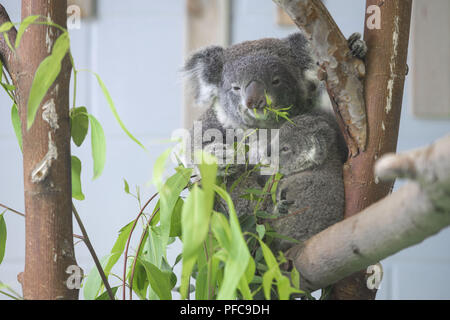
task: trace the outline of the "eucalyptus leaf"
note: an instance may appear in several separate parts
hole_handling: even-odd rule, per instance
[[[88,275],[83,285],[83,290],[84,298],[87,300],[95,300],[102,286],[102,280],[100,275],[96,266],[94,265]],[[108,255],[100,259],[100,262],[103,269],[108,262],[110,255]]]
[[[103,129],[101,125],[97,119],[93,115],[89,115],[89,117],[91,128],[91,142],[92,154],[94,165],[94,173],[93,180],[97,179],[103,172],[106,160],[106,141]]]
[[[148,279],[151,286],[154,291],[158,296],[162,300],[172,300],[172,296],[171,291],[174,286],[172,279],[172,271],[163,271],[161,270],[151,263],[143,260],[140,260],[146,271]]]
[[[224,199],[229,209],[229,221],[231,233],[231,238],[230,247],[228,250],[228,258],[225,265],[224,275],[222,285],[219,290],[218,298],[219,300],[228,299],[233,299],[235,296],[235,291],[244,275],[251,257],[240,227],[239,221],[230,195],[224,190],[217,186],[214,186],[214,191],[223,199]]]
[[[94,73],[100,86],[103,93],[114,116],[122,129],[128,136],[131,139],[145,150],[145,148],[143,144],[133,136],[125,126],[118,114],[117,110],[109,92],[106,87],[104,83],[100,77],[97,73]]]
[[[13,104],[11,112],[11,119],[16,137],[20,148],[22,150],[23,148],[21,123],[19,114],[18,113],[18,109],[16,104]]]
[[[31,24],[35,21],[41,16],[37,15],[33,15],[25,18],[20,25],[19,29],[18,29],[16,37],[15,48],[18,48],[19,45],[22,37],[24,33],[30,24]]]
[[[124,183],[124,189],[125,193],[130,194],[129,184],[128,183],[126,179],[123,179]]]
[[[77,146],[80,147],[85,139],[87,135],[89,126],[89,119],[86,107],[77,107],[72,110],[70,115],[71,117],[71,133],[72,139]]]
[[[71,156],[71,161],[72,193],[72,197],[80,201],[85,199],[85,197],[82,191],[81,180],[81,173],[82,165],[80,159],[75,156]]]
[[[7,234],[6,223],[4,217],[4,213],[0,215],[0,264],[2,263],[5,253],[6,244]]]
[[[36,71],[32,83],[28,100],[27,113],[27,129],[30,129],[35,119],[39,107],[43,99],[61,71],[61,63],[68,51],[70,46],[70,41],[68,33],[64,31],[56,40],[53,46],[52,54],[43,60]]]

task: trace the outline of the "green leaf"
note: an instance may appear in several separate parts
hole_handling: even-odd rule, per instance
[[[123,179],[124,183],[124,189],[125,193],[130,194],[129,184],[128,183],[126,179]]]
[[[34,122],[37,111],[48,90],[54,82],[60,72],[62,60],[68,52],[70,45],[69,33],[65,32],[58,37],[53,46],[52,54],[43,60],[36,71],[33,80],[28,101],[27,112],[27,129],[30,129]]]
[[[161,238],[161,242],[162,248],[166,249],[169,238],[171,229],[172,216],[176,204],[182,191],[187,185],[190,179],[192,173],[192,169],[183,168],[167,179],[159,191],[160,199],[160,218]]]
[[[125,226],[119,231],[119,235],[112,249],[111,249],[109,257],[104,269],[105,274],[108,276],[110,272],[113,267],[117,262],[124,251],[126,243],[131,232],[134,222],[134,220],[133,220]]]
[[[84,298],[87,300],[94,300],[97,296],[102,286],[102,280],[98,271],[97,266],[96,268],[95,264],[89,273],[85,282],[84,281],[83,290]],[[110,257],[110,255],[100,258],[100,262],[103,269],[105,269],[105,265],[107,264]]]
[[[102,173],[105,165],[106,159],[106,141],[103,129],[101,125],[97,119],[93,115],[89,115],[89,117],[91,128],[91,142],[92,154],[94,165],[94,173],[93,180],[97,179]]]
[[[116,108],[110,94],[101,78],[100,77],[97,73],[94,73],[101,88],[104,95],[113,114],[123,131],[135,142],[145,150],[145,148],[142,143],[137,140],[129,131],[125,126],[119,116]]]
[[[146,299],[147,291],[149,284],[146,271],[144,267],[140,261],[140,259],[139,258],[136,262],[135,270],[133,280],[133,291],[138,295],[141,300],[145,300]]]
[[[293,285],[295,289],[300,290],[300,275],[296,267],[293,267],[291,273],[291,278]]]
[[[0,215],[0,264],[2,263],[5,253],[6,244],[7,234],[6,224],[4,218],[4,213]]]
[[[147,252],[144,257],[145,260],[151,263],[157,267],[161,267],[162,259],[164,255],[165,249],[162,245],[161,234],[161,230],[160,226],[151,227],[149,229],[149,235],[147,239],[146,248],[145,248]]]
[[[166,150],[156,159],[153,169],[152,183],[155,185],[158,190],[160,190],[163,184],[163,180],[162,179],[167,160],[170,155],[172,151],[172,148],[170,148]]]
[[[258,224],[256,227],[256,232],[257,232],[260,239],[263,239],[265,234],[265,232],[266,230],[264,225]]]
[[[181,235],[181,217],[182,209],[184,202],[181,198],[178,198],[178,199],[174,208],[171,219],[170,232],[170,237],[180,237]]]
[[[4,89],[8,91],[12,91],[16,90],[16,87],[13,85],[5,83],[3,83],[1,84]]]
[[[80,201],[85,199],[85,197],[82,191],[81,180],[81,176],[80,178],[82,166],[80,159],[75,156],[71,156],[71,165],[72,187],[72,197]]]
[[[106,292],[103,293],[94,300],[110,300],[110,298],[108,292],[104,291]],[[113,294],[114,298],[118,290],[119,286],[118,286],[116,287],[111,288],[111,290]]]
[[[197,275],[196,282],[195,299],[198,300],[207,300],[208,298],[208,264],[205,264],[200,270]]]
[[[140,260],[146,271],[148,279],[151,286],[154,291],[158,296],[162,300],[172,300],[171,290],[173,289],[172,272],[170,271],[162,271],[151,263],[143,260]]]
[[[227,251],[228,253],[228,257],[225,266],[224,275],[222,285],[219,290],[218,298],[219,300],[228,299],[233,299],[235,296],[235,291],[238,286],[240,281],[246,270],[251,256],[241,230],[238,218],[230,195],[224,190],[218,186],[214,186],[214,190],[218,195],[224,199],[229,209],[229,221],[231,233],[231,239],[230,246]]]
[[[72,110],[70,115],[71,119],[71,135],[74,142],[79,148],[85,139],[88,132],[89,124],[89,119],[86,107],[79,107]]]
[[[17,49],[19,45],[22,37],[25,31],[28,27],[31,24],[41,16],[38,15],[33,15],[25,18],[20,25],[20,26],[18,30],[16,38],[15,46]]]
[[[205,194],[203,190],[198,187],[199,186],[195,184],[185,202],[182,212],[182,228],[183,250],[183,259],[181,283],[180,292],[183,300],[186,298],[189,285],[189,279],[196,261],[197,261],[199,249],[202,249],[202,245],[207,235],[209,227],[209,221],[211,212],[206,209],[205,202]]]
[[[212,216],[211,223],[211,228],[214,235],[217,240],[222,248],[227,249],[228,249],[232,246],[230,244],[231,240],[231,230],[228,222],[226,218],[223,214],[216,212],[214,212]]]
[[[22,151],[23,146],[22,145],[22,134],[20,117],[19,117],[17,105],[15,104],[13,104],[11,112],[11,119],[16,137],[20,148]]]
[[[14,24],[13,23],[8,21],[8,22],[3,23],[0,27],[0,32],[6,32],[13,28],[14,26]]]

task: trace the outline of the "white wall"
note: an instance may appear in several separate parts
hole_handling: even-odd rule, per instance
[[[78,68],[89,68],[100,74],[110,91],[120,115],[129,129],[149,148],[147,154],[125,136],[113,118],[93,77],[85,72],[80,75],[78,105],[86,105],[91,112],[98,117],[104,126],[107,139],[107,162],[104,173],[98,180],[92,181],[92,165],[89,142],[80,149],[74,147],[74,152],[83,162],[82,180],[86,201],[76,203],[94,246],[100,256],[106,255],[110,250],[119,229],[136,216],[138,209],[136,201],[123,193],[122,178],[126,178],[130,184],[143,186],[143,199],[154,193],[154,188],[144,186],[149,181],[154,160],[168,146],[155,141],[168,138],[174,129],[182,127],[182,91],[179,70],[183,62],[184,0],[149,1],[141,0],[126,1],[114,0],[99,0],[98,5],[98,16],[90,22],[83,21],[81,29],[71,31],[72,48]],[[446,246],[450,241],[450,230],[445,230],[438,235],[383,261],[385,276],[378,295],[378,299],[450,299],[450,253]],[[10,122],[11,103],[5,93],[0,96],[0,202],[19,210],[24,211],[21,155]],[[232,24],[232,43],[269,36],[281,37],[295,31],[295,28],[280,28],[275,23],[275,8],[270,0],[234,0]],[[399,150],[406,150],[427,144],[450,131],[450,121],[424,121],[415,119],[410,115],[408,90],[406,90],[399,139]],[[5,259],[0,268],[0,280],[20,290],[15,276],[23,270],[24,252],[24,222],[22,218],[8,213],[6,219],[9,232]],[[364,0],[328,0],[327,4],[345,35],[349,36],[353,31],[363,31]],[[76,245],[77,260],[81,267],[88,273],[93,264],[82,243]],[[20,6],[18,0],[6,0],[2,2],[15,22],[20,20]],[[169,256],[173,259],[174,249]]]

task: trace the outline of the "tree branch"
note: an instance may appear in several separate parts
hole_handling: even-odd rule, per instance
[[[390,179],[407,176],[413,179],[396,192],[365,209],[360,213],[338,223],[312,237],[303,244],[292,248],[287,253],[287,257],[293,260],[295,266],[301,275],[301,282],[302,288],[311,291],[328,286],[353,273],[377,262],[397,252],[420,242],[450,225],[450,135],[437,141],[431,146],[399,155],[386,155],[378,161],[375,170],[377,176],[381,179]]]
[[[16,72],[17,66],[17,54],[10,49],[4,36],[4,34],[0,33],[0,57],[14,84],[16,83],[17,76]],[[0,4],[0,25],[5,24],[3,23],[11,22],[10,18],[4,6]],[[11,44],[14,44],[16,40],[17,30],[13,27],[6,33],[8,38]]]
[[[365,74],[365,67],[363,61],[354,57],[351,53],[347,41],[326,8],[320,0],[273,0],[292,18],[295,23],[309,38],[313,52],[317,59],[320,69],[319,78],[325,81],[339,124],[348,144],[350,155],[354,156],[365,150],[367,138],[367,124],[363,90],[363,82],[361,81]]]
[[[73,203],[72,204],[72,210],[76,220],[83,235],[83,240],[91,255],[98,271],[110,300],[115,300],[114,294],[109,284],[107,276],[105,274],[97,255],[90,241],[89,237],[82,221]]]

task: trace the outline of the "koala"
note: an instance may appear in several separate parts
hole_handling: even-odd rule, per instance
[[[187,78],[189,87],[193,90],[196,104],[208,107],[205,113],[198,119],[202,124],[203,131],[214,129],[224,137],[221,141],[197,141],[203,136],[195,136],[191,129],[191,136],[203,148],[210,143],[225,145],[226,129],[232,129],[279,128],[284,121],[271,112],[264,112],[266,105],[266,98],[272,100],[272,109],[289,108],[289,116],[293,117],[301,113],[305,113],[314,108],[318,99],[318,81],[313,72],[315,66],[308,47],[307,39],[300,33],[296,33],[284,39],[269,38],[252,41],[248,41],[225,48],[218,46],[209,46],[194,53],[187,61],[184,67],[184,71]]]
[[[226,129],[262,129],[279,128],[286,120],[278,117],[274,112],[266,112],[266,103],[268,98],[272,103],[271,108],[275,110],[289,108],[288,112],[290,117],[306,113],[316,108],[320,103],[320,99],[325,93],[317,78],[317,66],[310,49],[310,44],[303,34],[299,32],[282,39],[269,38],[239,43],[226,48],[218,46],[211,46],[201,49],[190,56],[187,60],[183,69],[188,85],[193,92],[196,104],[208,108],[198,120],[202,125],[203,132],[212,128],[215,134],[209,139],[204,139],[202,134],[198,135],[191,129],[191,150],[195,145],[204,148],[209,145],[214,149],[226,149],[227,145],[226,136]],[[362,59],[368,49],[359,33],[354,33],[348,40],[351,53]],[[223,155],[227,154],[228,148]]]
[[[292,119],[293,123],[287,122],[281,126],[279,133],[279,159],[280,167],[279,172],[283,174],[277,190],[277,206],[273,209],[279,217],[269,222],[276,232],[300,241],[306,240],[313,235],[342,220],[344,212],[344,189],[342,168],[347,156],[347,149],[342,135],[331,114],[324,111],[315,111],[310,113],[298,116]],[[271,247],[276,251],[285,251],[293,244],[285,240],[275,239]]]
[[[218,46],[211,46],[201,49],[188,58],[183,69],[189,86],[193,92],[196,104],[207,108],[198,120],[202,125],[202,133],[210,129],[214,132],[206,138],[203,134],[197,135],[193,127],[190,132],[191,139],[188,146],[194,152],[197,146],[208,151],[214,150],[222,151],[219,155],[228,157],[230,149],[234,152],[230,144],[235,143],[226,140],[228,130],[276,129],[284,126],[280,140],[297,142],[286,135],[290,126],[285,119],[277,116],[275,112],[266,112],[267,100],[271,100],[271,110],[288,109],[288,118],[298,118],[299,125],[306,134],[308,128],[315,128],[314,116],[334,122],[334,118],[316,114],[315,110],[320,107],[320,96],[324,93],[317,78],[317,67],[310,49],[310,44],[302,33],[295,33],[283,39],[268,38],[244,42],[225,48]],[[267,177],[262,177],[253,172],[246,180],[231,193],[238,215],[252,212],[251,201],[240,198],[245,189],[260,188],[265,184]],[[219,176],[224,178],[228,175],[225,185],[230,188],[235,180],[250,170],[252,166],[235,165],[227,166],[219,164]],[[321,154],[324,149],[326,154],[337,154],[330,144],[338,142],[330,134],[330,141],[300,145],[296,148],[306,148],[305,152]],[[359,34],[353,34],[349,40],[349,46],[353,55],[363,58],[367,49]],[[300,170],[307,171],[306,163],[298,164],[299,159],[291,165],[285,160],[285,171],[293,173]],[[289,201],[287,197],[281,203],[286,205]],[[322,166],[315,162],[314,168]],[[308,190],[309,195],[316,191]],[[300,115],[309,115],[303,119]],[[335,125],[330,123],[330,130]],[[312,121],[310,126],[306,121]],[[327,174],[326,170],[320,174]],[[328,158],[321,160],[327,162]],[[312,140],[313,135],[309,134]]]

